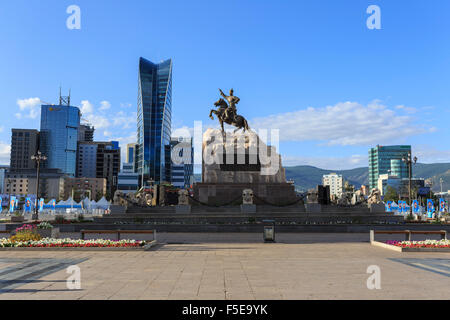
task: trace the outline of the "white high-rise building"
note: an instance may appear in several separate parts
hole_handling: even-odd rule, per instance
[[[323,175],[322,182],[323,186],[329,186],[330,188],[330,196],[336,196],[334,197],[339,198],[342,196],[344,183],[342,175],[339,175],[335,173],[331,173],[327,175]]]

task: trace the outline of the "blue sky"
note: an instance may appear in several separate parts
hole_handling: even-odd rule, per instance
[[[73,0],[42,1],[2,0],[0,5],[0,107],[3,115],[0,122],[0,163],[9,163],[10,128],[39,128],[39,100],[56,103],[60,84],[65,92],[71,87],[73,104],[82,108],[84,117],[96,126],[95,140],[119,140],[122,144],[134,141],[136,132],[137,70],[140,55],[154,62],[169,58],[173,58],[173,130],[184,127],[192,128],[195,121],[202,120],[205,127],[216,125],[207,118],[213,102],[217,100],[219,87],[227,92],[231,86],[240,98],[238,112],[246,117],[253,128],[280,128],[280,150],[285,165],[308,164],[330,169],[350,168],[367,165],[367,149],[377,144],[410,144],[421,162],[450,162],[449,138],[450,30],[450,2],[446,0],[422,1],[349,0],[345,1],[275,1],[257,0],[219,1],[95,1]],[[74,4],[81,8],[81,30],[70,30],[66,27],[67,7]],[[381,30],[369,30],[366,25],[368,5],[379,5],[381,12]]]

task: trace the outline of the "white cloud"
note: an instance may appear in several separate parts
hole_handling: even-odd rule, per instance
[[[89,114],[83,118],[89,122],[89,123],[95,127],[95,129],[101,129],[110,127],[110,122],[105,116],[90,114]]]
[[[120,107],[123,108],[128,108],[132,107],[132,104],[130,103],[120,103]]]
[[[111,106],[110,102],[106,101],[101,101],[100,104],[100,110],[106,110],[110,108]]]
[[[122,111],[120,111],[114,115],[112,119],[113,124],[114,126],[118,126],[124,129],[126,129],[136,125],[137,116],[136,112],[132,112],[131,114],[128,114]]]
[[[5,143],[0,141],[0,164],[7,165],[9,165],[10,161],[10,154],[11,148],[9,144]]]
[[[322,141],[329,145],[367,145],[390,142],[413,135],[422,133],[427,131],[414,123],[412,117],[405,115],[400,115],[383,105],[377,100],[365,106],[356,102],[346,102],[321,108],[309,108],[292,112],[276,114],[265,117],[256,118],[249,122],[251,128],[280,129],[280,141]]]
[[[82,114],[85,115],[93,113],[94,109],[94,106],[88,100],[85,100],[81,101],[81,107],[80,109]]]
[[[439,150],[433,146],[427,145],[412,145],[412,157],[416,156],[418,158],[418,162],[423,163],[446,163],[450,162],[450,150]]]
[[[35,98],[19,99],[17,99],[17,105],[18,105],[21,112],[23,112],[25,117],[28,118],[34,119],[38,116],[39,112],[39,107],[41,103],[41,102],[40,98],[36,97]],[[23,118],[22,117],[22,113],[16,113],[15,116],[19,119]]]
[[[412,114],[417,112],[418,110],[416,108],[404,106],[405,105],[399,105],[395,107],[398,110],[402,110],[407,113]]]

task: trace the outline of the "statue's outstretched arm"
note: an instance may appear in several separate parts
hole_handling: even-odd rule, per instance
[[[219,89],[220,93],[222,97],[227,98],[227,97],[219,87]]]

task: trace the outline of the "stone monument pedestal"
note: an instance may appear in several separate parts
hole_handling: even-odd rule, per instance
[[[375,204],[371,204],[369,205],[370,211],[370,213],[385,213],[385,204],[383,203],[379,203]]]
[[[190,214],[191,212],[191,205],[176,205],[175,210],[176,213],[185,214]]]
[[[252,204],[241,204],[240,209],[241,209],[241,213],[256,213],[256,205]]]
[[[320,213],[322,211],[321,204],[317,203],[306,203],[305,206],[306,211],[309,213]]]
[[[212,205],[237,205],[242,203],[242,192],[246,189],[252,189],[255,196],[253,199],[254,204],[262,205],[266,204],[283,205],[294,203],[297,199],[294,186],[292,184],[284,183],[211,183],[196,183],[194,186],[194,196],[198,201]],[[235,199],[236,203],[233,203]]]
[[[116,214],[121,215],[126,214],[126,207],[118,205],[110,205],[110,214],[112,215]]]

